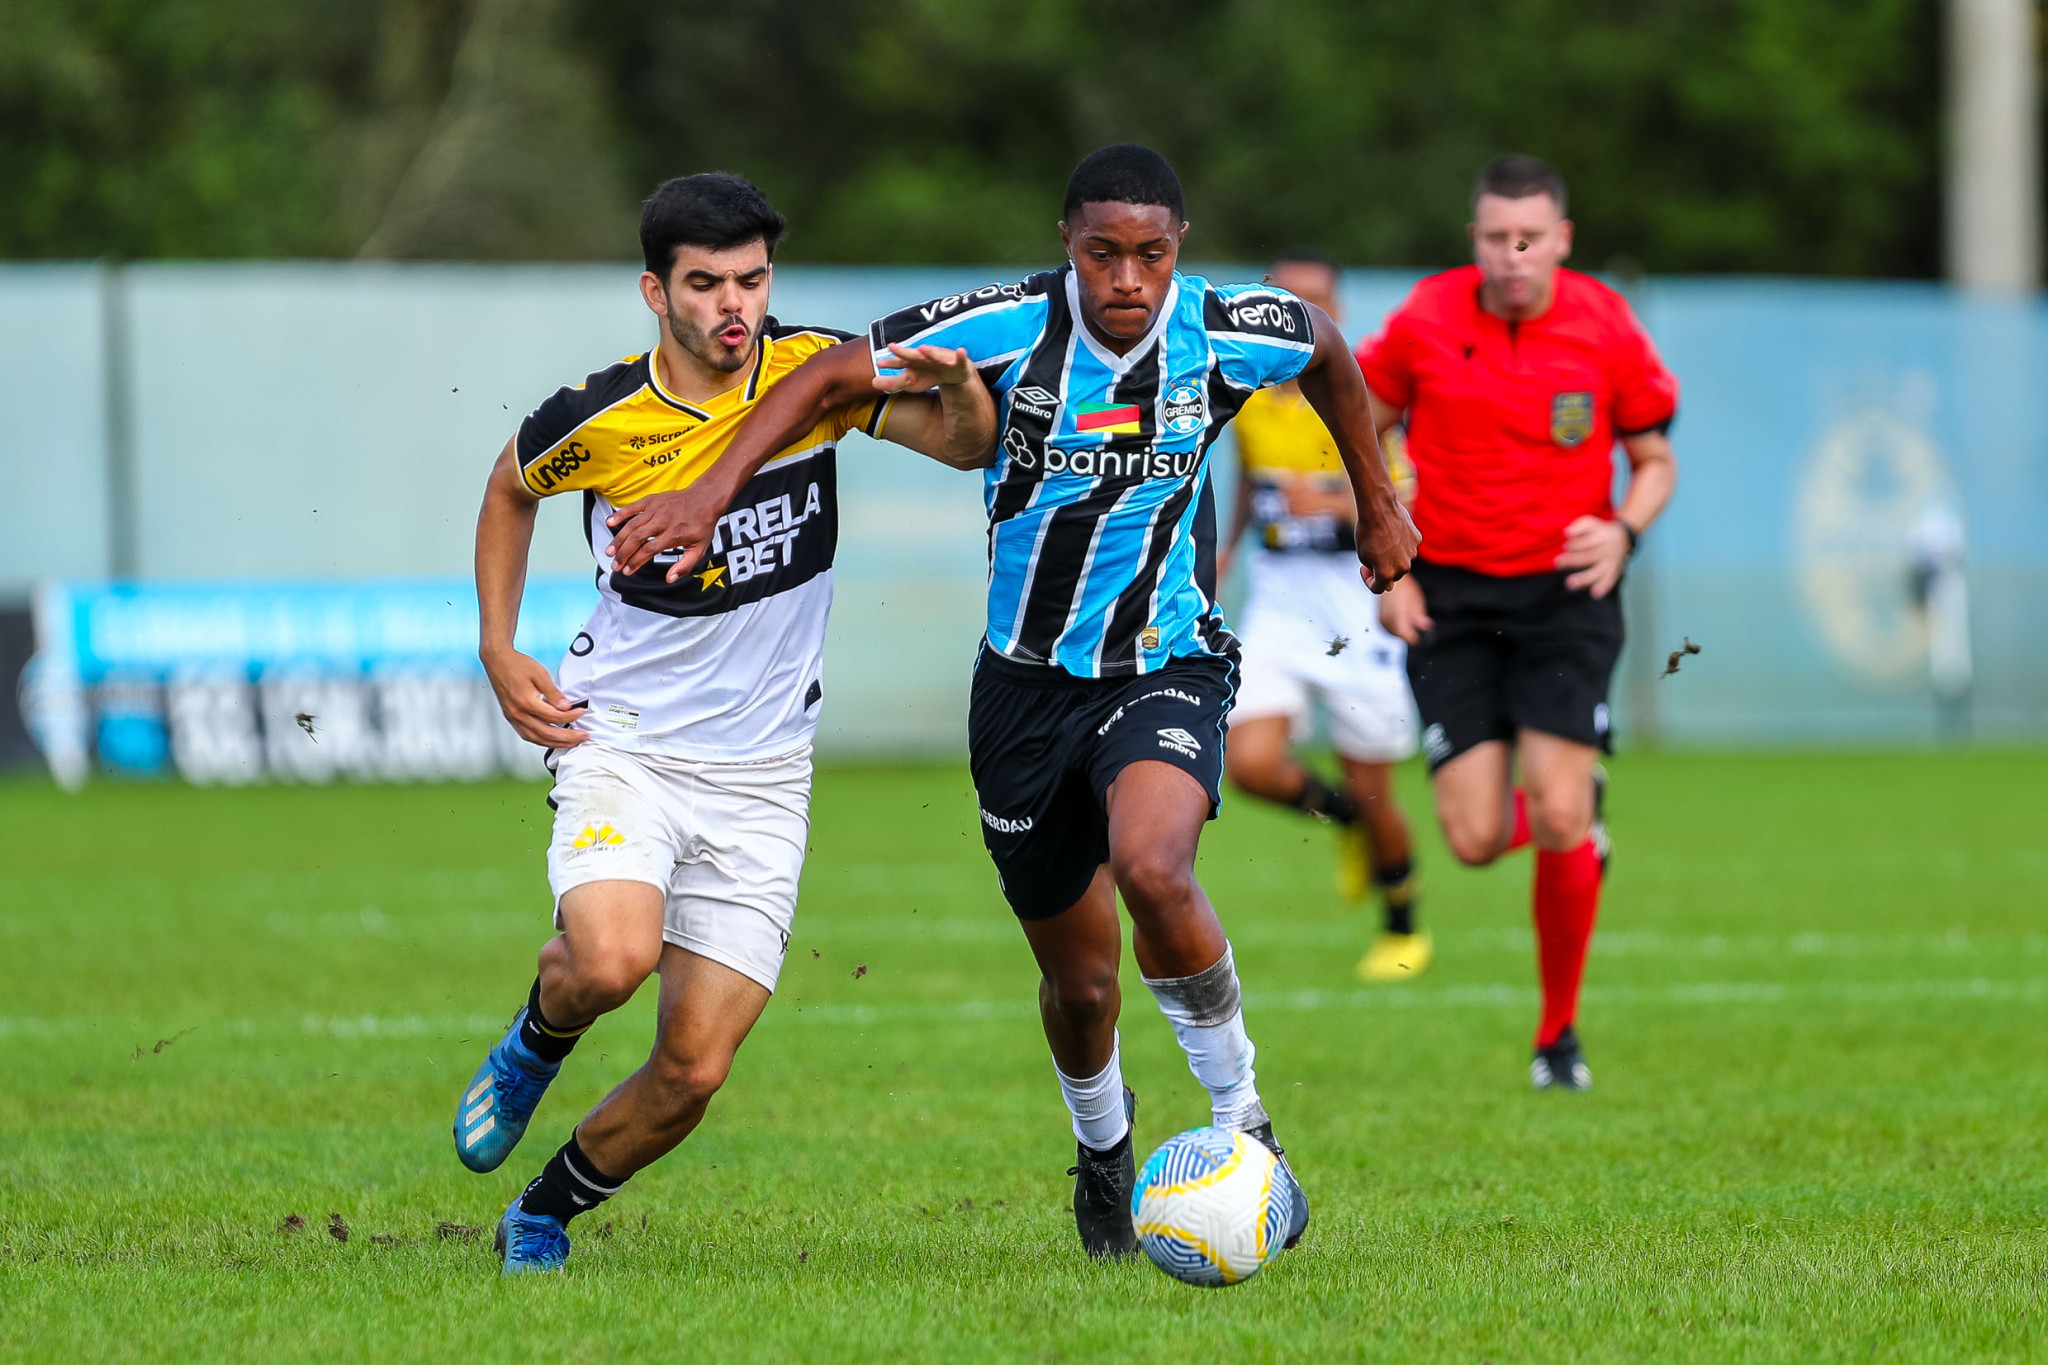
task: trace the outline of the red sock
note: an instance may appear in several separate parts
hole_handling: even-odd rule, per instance
[[[1561,1032],[1574,1021],[1584,964],[1597,914],[1602,875],[1599,854],[1591,838],[1567,853],[1537,850],[1533,902],[1544,1010],[1534,1044],[1539,1048],[1550,1046]]]
[[[1526,792],[1522,787],[1515,787],[1512,792],[1512,831],[1505,851],[1512,852],[1531,843],[1531,835]]]

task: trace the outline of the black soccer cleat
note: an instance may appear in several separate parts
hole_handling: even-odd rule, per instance
[[[1574,1026],[1567,1026],[1549,1047],[1535,1049],[1530,1066],[1530,1076],[1533,1087],[1538,1090],[1555,1089],[1574,1091],[1588,1091],[1592,1086],[1592,1076],[1584,1058]]]
[[[1076,1177],[1073,1205],[1077,1229],[1088,1256],[1095,1258],[1113,1258],[1133,1255],[1138,1251],[1131,1206],[1135,1186],[1134,1125],[1137,1103],[1134,1092],[1126,1085],[1123,1090],[1128,1129],[1119,1143],[1105,1151],[1097,1151],[1077,1142],[1077,1163],[1067,1171]]]
[[[1275,1138],[1271,1121],[1269,1119],[1257,1127],[1245,1130],[1247,1135],[1258,1141],[1274,1154],[1285,1185],[1290,1189],[1293,1207],[1282,1245],[1282,1250],[1292,1250],[1301,1240],[1309,1223],[1310,1213],[1306,1197],[1286,1158],[1284,1150]]]

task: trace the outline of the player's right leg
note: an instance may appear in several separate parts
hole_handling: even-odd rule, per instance
[[[1507,741],[1490,740],[1475,745],[1443,763],[1432,775],[1438,817],[1452,855],[1469,866],[1487,866],[1507,850],[1514,826],[1512,784],[1514,749]]]
[[[1077,1145],[1074,1204],[1077,1230],[1090,1256],[1128,1255],[1137,1250],[1129,1204],[1136,1176],[1131,1125],[1136,1103],[1123,1083],[1116,1028],[1121,1002],[1118,980],[1121,940],[1114,886],[1103,865],[1108,853],[1106,826],[1094,793],[1072,766],[1081,738],[1091,732],[1088,705],[1104,690],[1099,682],[1062,682],[1046,670],[1025,668],[988,653],[976,666],[969,711],[970,762],[987,846],[1005,897],[1039,960],[1041,1017]]]
[[[557,936],[541,950],[538,975],[511,1027],[459,1095],[453,1137],[459,1160],[475,1172],[491,1171],[503,1162],[522,1136],[542,1095],[581,1033],[598,1017],[628,1000],[660,961],[666,891],[680,852],[663,807],[668,798],[654,775],[636,758],[587,742],[551,755],[555,783],[548,799],[556,812],[547,858]]]
[[[1121,931],[1114,885],[1106,867],[1101,867],[1083,897],[1066,910],[1045,918],[1019,918],[1040,970],[1039,1000],[1042,1025],[1053,1057],[1057,1079],[1071,1115],[1076,1144],[1074,1208],[1077,1229],[1087,1253],[1096,1257],[1126,1255],[1137,1249],[1130,1208],[1136,1173],[1132,1129],[1137,1101],[1122,1077],[1119,1041]]]

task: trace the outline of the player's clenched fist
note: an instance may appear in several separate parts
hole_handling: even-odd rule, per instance
[[[481,659],[505,717],[522,739],[545,748],[565,748],[584,741],[589,734],[572,726],[588,709],[569,702],[559,691],[550,672],[535,659],[513,650],[485,651]]]
[[[1361,509],[1356,529],[1356,543],[1363,581],[1374,593],[1383,593],[1408,573],[1420,542],[1419,534],[1405,507],[1390,497],[1378,506]]]
[[[667,573],[667,581],[673,582],[695,567],[709,548],[718,519],[725,511],[725,500],[697,485],[684,489],[653,494],[619,508],[606,520],[615,537],[605,552],[613,561],[615,573],[635,574],[658,554],[673,550],[682,552]]]

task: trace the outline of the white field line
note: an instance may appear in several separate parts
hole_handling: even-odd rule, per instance
[[[1595,956],[1665,958],[1692,960],[1743,957],[1778,958],[1836,958],[1995,955],[2048,956],[2048,934],[1977,934],[1956,926],[1938,934],[1848,934],[1811,931],[1777,935],[1671,934],[1652,931],[1613,930],[1596,932],[1591,949]],[[1012,923],[997,919],[915,916],[806,918],[799,914],[793,942],[1021,942],[1021,936]],[[1232,941],[1243,946],[1362,949],[1370,939],[1375,923],[1363,918],[1351,924],[1305,925],[1268,925],[1242,914],[1226,923]],[[1527,928],[1435,931],[1439,955],[1502,953],[1525,955],[1533,951],[1533,934]]]
[[[1732,980],[1648,987],[1592,986],[1583,992],[1587,1004],[1620,1007],[1842,1004],[1977,1003],[2036,1006],[2048,1003],[2048,977],[1999,980],[1980,976],[1929,980],[1776,982]],[[1536,989],[1522,984],[1494,984],[1442,987],[1409,986],[1345,990],[1246,991],[1244,1005],[1250,1014],[1352,1011],[1524,1008],[1539,1000]],[[507,1022],[493,1015],[443,1016],[320,1015],[308,1013],[295,1021],[275,1018],[201,1022],[204,1032],[241,1038],[287,1034],[338,1039],[417,1038],[495,1040]],[[1027,999],[906,1002],[873,1005],[778,1003],[770,1017],[812,1023],[974,1022],[1035,1019],[1038,1005]],[[146,1049],[157,1025],[108,1017],[77,1016],[57,1019],[0,1017],[0,1038],[49,1038],[106,1032],[120,1033]]]
[[[1795,983],[1752,981],[1699,982],[1659,987],[1591,986],[1582,993],[1587,1004],[1614,1006],[1785,1005],[1819,1003],[1873,1004],[1940,1001],[2035,1005],[2048,1003],[2048,976],[2005,981],[1974,977],[1942,980]],[[1526,1007],[1540,1000],[1535,987],[1495,982],[1488,985],[1435,988],[1412,986],[1349,990],[1245,991],[1244,1001],[1247,1014],[1333,1011]],[[875,1023],[905,1021],[977,1022],[982,1020],[1036,1018],[1036,1002],[1015,1000],[893,1004],[872,1006],[834,1004],[794,1006],[799,1019],[824,1023]]]
[[[1953,926],[1938,933],[1876,934],[1807,931],[1784,934],[1675,934],[1648,930],[1604,929],[1595,934],[1591,954],[1597,958],[1639,958],[1695,961],[1727,959],[1992,958],[2048,957],[2048,934],[1976,933]],[[468,911],[399,917],[368,904],[355,911],[306,912],[277,909],[266,915],[265,930],[276,937],[347,937],[410,941],[423,932],[539,942],[551,933],[549,911]],[[985,917],[922,915],[905,912],[886,916],[798,915],[792,945],[912,943],[1020,945],[1023,938],[1009,917],[995,912]],[[1364,916],[1348,922],[1321,924],[1271,924],[1241,912],[1225,920],[1233,942],[1246,948],[1363,951],[1377,922]],[[1433,929],[1440,956],[1526,955],[1533,951],[1533,936],[1527,928],[1461,929]],[[46,918],[0,915],[0,935],[49,935]]]

